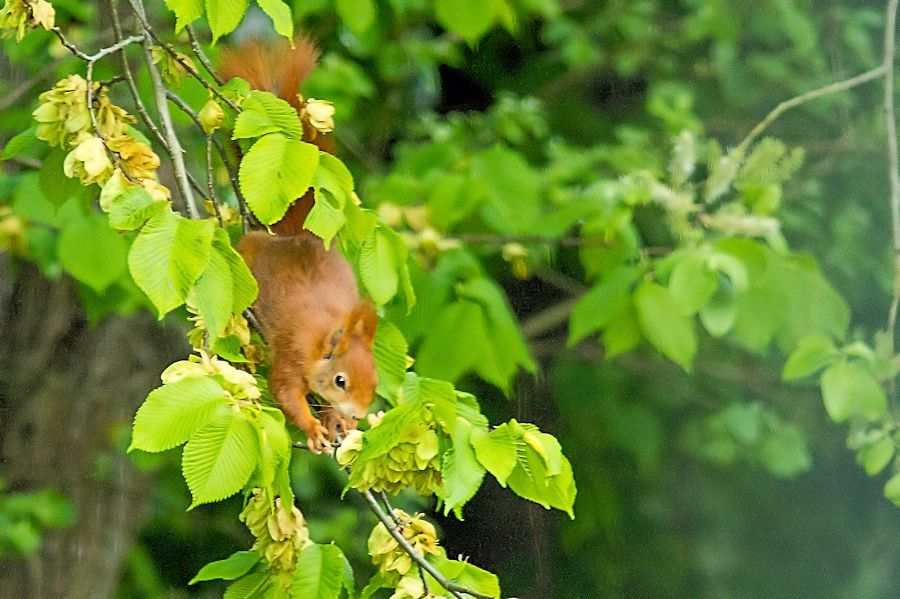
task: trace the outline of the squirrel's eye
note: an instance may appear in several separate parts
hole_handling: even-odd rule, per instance
[[[339,374],[335,376],[334,383],[337,387],[342,389],[345,388],[346,384],[346,379],[343,375]]]

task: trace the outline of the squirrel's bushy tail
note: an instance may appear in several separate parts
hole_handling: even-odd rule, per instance
[[[301,35],[294,39],[293,49],[287,40],[268,42],[257,39],[251,39],[223,51],[220,62],[220,70],[226,80],[236,77],[246,80],[253,89],[271,92],[289,103],[300,113],[304,105],[298,97],[300,86],[313,70],[321,52],[310,39]],[[298,235],[304,232],[303,225],[314,201],[311,190],[291,205],[282,220],[272,225],[271,229],[278,235]],[[330,136],[320,134],[305,140],[315,144],[323,151],[334,153],[334,144]],[[304,125],[305,133],[308,126]]]

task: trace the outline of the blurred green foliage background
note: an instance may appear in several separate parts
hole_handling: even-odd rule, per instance
[[[846,446],[847,429],[828,420],[816,387],[781,382],[782,358],[774,349],[755,354],[704,335],[690,375],[646,347],[608,360],[594,342],[567,347],[565,318],[540,319],[584,289],[586,274],[576,247],[528,244],[527,275],[519,277],[497,241],[473,238],[466,246],[481,268],[504,287],[537,362],[536,374],[519,373],[507,400],[499,388],[469,373],[456,386],[476,393],[492,423],[513,417],[535,423],[558,437],[574,468],[578,489],[574,520],[530,504],[487,482],[465,511],[465,521],[437,517],[449,555],[463,554],[499,575],[507,597],[900,597],[900,514],[882,495],[883,480],[868,478]],[[664,173],[675,137],[684,130],[734,147],[778,101],[878,66],[884,17],[882,3],[829,0],[522,0],[515,2],[439,2],[404,0],[352,3],[339,0],[294,0],[295,21],[323,48],[321,63],[304,88],[305,95],[335,101],[340,154],[355,173],[365,205],[411,207],[422,194],[448,194],[428,201],[465,238],[468,217],[460,204],[471,181],[447,167],[503,143],[507,154],[495,157],[520,193],[550,202],[573,187],[642,170]],[[768,133],[807,152],[804,165],[785,186],[778,215],[792,249],[813,255],[851,310],[851,338],[869,339],[886,321],[892,278],[886,155],[880,85],[871,84],[804,105],[777,121]],[[186,581],[205,563],[248,545],[249,535],[237,520],[239,499],[185,513],[188,499],[176,455],[137,464],[156,473],[150,512],[127,559],[115,597],[210,596],[215,586],[186,590]],[[354,495],[338,501],[344,480],[332,463],[301,453],[295,457],[295,491],[315,541],[336,540],[360,572],[371,571],[363,545],[374,520]],[[30,62],[51,34],[36,32],[17,45],[6,39],[2,51],[15,66],[0,85],[0,99],[37,74],[48,84],[72,71],[72,59],[57,51],[50,62]],[[80,295],[91,321],[140,308],[121,287],[101,295],[82,285]],[[2,107],[0,142],[28,128],[34,95]],[[86,39],[103,19],[83,2],[54,1]],[[28,175],[25,163],[0,173],[0,203],[16,206]],[[269,22],[256,11],[226,43],[254,34],[271,35]],[[422,337],[431,322],[422,311],[404,324],[410,342]],[[659,213],[639,215],[647,246],[663,227]],[[206,101],[202,87],[186,80],[179,92],[195,106]],[[33,253],[45,276],[60,276],[54,256]],[[421,367],[437,371],[446,366],[420,343]],[[511,8],[491,19],[465,16],[500,4]],[[410,495],[401,502],[406,509],[428,509],[429,503]],[[452,31],[471,31],[471,44]]]

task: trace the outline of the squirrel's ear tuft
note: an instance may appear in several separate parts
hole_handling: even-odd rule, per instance
[[[373,303],[367,299],[361,299],[357,305],[351,313],[348,319],[347,328],[353,335],[361,337],[367,346],[373,344],[378,318]]]

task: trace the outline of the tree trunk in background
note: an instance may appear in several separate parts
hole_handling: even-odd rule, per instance
[[[93,598],[113,597],[125,557],[142,522],[152,491],[152,476],[136,470],[123,451],[122,440],[135,411],[149,390],[158,385],[160,370],[185,352],[182,332],[161,327],[146,313],[134,318],[109,317],[93,329],[88,326],[71,280],[48,282],[28,263],[16,278],[4,256],[0,260],[0,474],[14,491],[26,491],[49,487],[58,490],[73,503],[77,520],[69,529],[48,531],[43,537],[41,548],[33,558],[8,560],[0,566],[0,597]]]

